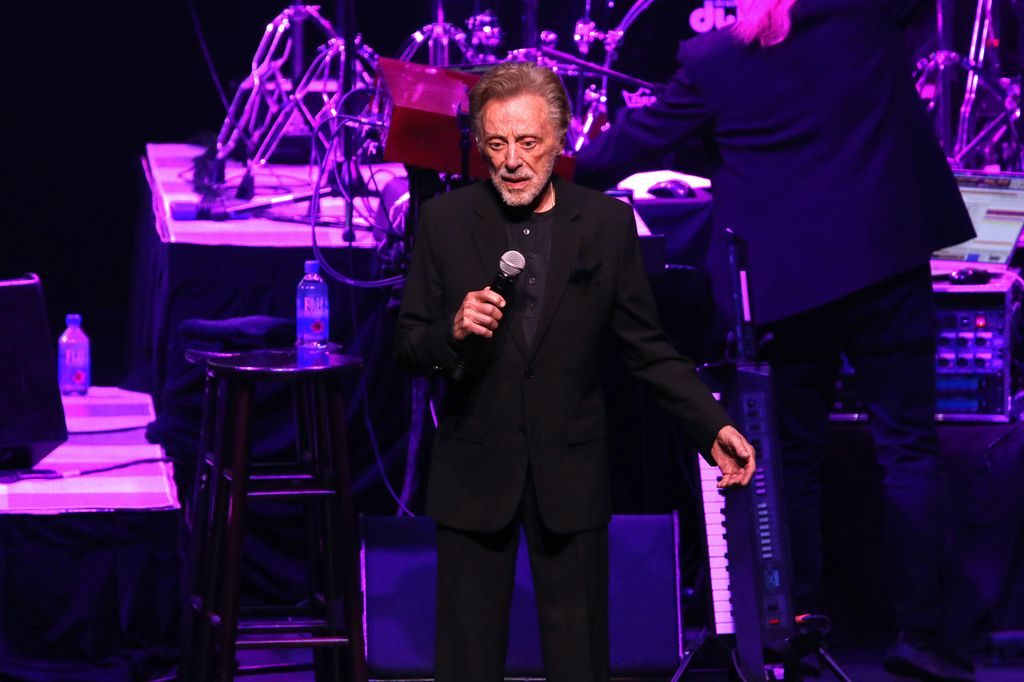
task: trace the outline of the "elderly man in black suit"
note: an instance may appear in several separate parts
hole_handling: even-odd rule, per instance
[[[970,239],[975,232],[914,87],[902,43],[902,30],[921,3],[916,0],[739,0],[740,19],[732,28],[685,41],[677,54],[681,66],[651,107],[623,112],[611,129],[580,155],[576,181],[599,187],[635,171],[659,167],[663,154],[686,141],[704,140],[712,151],[713,221],[716,232],[731,228],[749,243],[753,312],[765,335],[765,353],[772,364],[783,448],[783,475],[799,609],[821,612],[820,468],[833,389],[842,350],[854,365],[861,394],[868,405],[878,460],[885,471],[886,543],[891,569],[891,601],[900,636],[885,662],[892,671],[950,679],[971,679],[970,671],[945,659],[938,636],[943,535],[940,464],[934,425],[936,321],[928,261],[933,250]]]
[[[650,385],[663,406],[680,421],[702,453],[722,469],[722,485],[747,485],[753,474],[755,453],[695,374],[693,364],[678,354],[662,333],[640,255],[632,209],[626,204],[552,176],[570,118],[567,95],[557,76],[533,64],[501,64],[485,74],[469,95],[476,136],[492,178],[425,203],[398,324],[397,359],[404,368],[417,373],[449,374],[462,362],[461,378],[449,380],[439,416],[428,484],[427,511],[437,521],[438,575],[437,680],[499,681],[503,676],[519,529],[525,529],[537,601],[547,679],[554,681],[607,680],[610,670],[607,624],[609,483],[605,406],[600,380],[605,350],[617,337],[631,371]],[[504,251],[521,251],[527,260],[514,294],[506,299],[488,287]]]

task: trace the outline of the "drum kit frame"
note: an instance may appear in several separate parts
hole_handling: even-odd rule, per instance
[[[354,30],[354,0],[339,0],[337,10],[344,30],[341,36],[315,5],[291,4],[268,24],[251,62],[251,70],[235,92],[214,145],[206,154],[206,172],[193,179],[197,189],[215,193],[233,190],[239,199],[252,199],[255,174],[267,164],[285,137],[305,139],[315,168],[341,167],[353,158],[377,158],[390,123],[388,95],[378,82],[377,55]],[[558,38],[552,31],[537,31],[537,0],[523,1],[523,28],[525,47],[508,51],[502,58],[498,52],[505,34],[492,10],[479,11],[468,18],[463,27],[448,20],[442,0],[434,1],[432,22],[411,33],[397,56],[404,61],[423,60],[432,67],[481,71],[500,61],[532,61],[552,69],[566,80],[575,96],[567,149],[577,153],[608,121],[609,89],[619,87],[627,103],[652,99],[653,84],[613,69],[619,50],[634,23],[656,0],[635,0],[615,26],[602,31],[593,18],[589,0],[573,29],[574,55],[556,48]],[[939,0],[939,50],[917,63],[917,86],[936,117],[937,130],[952,164],[961,167],[991,163],[995,155],[1006,170],[1021,170],[1020,107],[1020,77],[999,77],[990,46],[1000,27],[993,17],[993,0],[978,0],[968,55],[962,57],[948,48],[951,21],[942,22],[943,8],[951,0]],[[338,185],[342,172],[311,173],[310,183],[323,185],[318,195],[353,193]],[[943,130],[943,120],[952,120],[953,95],[950,83],[954,71],[963,72],[965,84],[955,128]],[[243,158],[245,173],[238,185],[229,189],[224,181],[224,165],[229,157]],[[318,29],[322,42],[309,63],[304,63],[305,28]],[[311,206],[310,215],[317,215],[319,206]]]
[[[346,35],[341,37],[316,5],[291,4],[268,24],[251,62],[251,69],[234,94],[213,148],[207,152],[209,170],[193,181],[198,190],[224,190],[224,165],[229,158],[242,158],[247,172],[234,191],[242,200],[252,198],[254,174],[266,165],[284,138],[297,132],[310,138],[314,147],[310,159],[333,155],[338,162],[356,152],[377,153],[382,133],[390,124],[376,82],[376,53],[346,24]],[[526,41],[535,45],[509,51],[503,58],[497,53],[505,34],[494,13],[487,9],[468,17],[463,28],[447,20],[442,0],[434,0],[434,21],[413,32],[399,51],[399,60],[414,61],[425,56],[431,66],[479,71],[501,61],[534,61],[577,83],[569,148],[577,152],[607,117],[608,89],[613,81],[647,96],[654,85],[612,69],[617,50],[630,26],[654,0],[637,0],[615,28],[601,32],[591,18],[591,0],[587,0],[584,16],[576,23],[573,38],[579,57],[554,48],[558,37],[551,31],[538,32]],[[304,30],[308,25],[318,29],[323,42],[308,64],[303,64]],[[537,0],[524,0],[524,32],[536,26]],[[596,63],[589,60],[597,43],[604,47],[603,63]],[[339,3],[339,17],[347,14],[343,5],[352,5],[350,0]],[[351,132],[355,140],[337,134],[343,128]],[[355,45],[350,55],[345,44]]]

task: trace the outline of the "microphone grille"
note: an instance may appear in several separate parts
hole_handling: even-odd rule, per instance
[[[524,256],[519,251],[511,250],[504,253],[500,260],[499,267],[502,273],[509,277],[515,277],[519,275],[525,267],[526,261]]]

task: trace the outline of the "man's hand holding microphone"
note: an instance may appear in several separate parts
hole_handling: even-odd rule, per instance
[[[481,338],[488,339],[493,336],[503,315],[503,310],[510,295],[514,292],[516,279],[525,267],[525,258],[520,252],[510,250],[503,254],[499,263],[499,271],[491,285],[481,290],[468,292],[454,317],[452,330],[454,339],[462,345],[459,361],[452,372],[452,378],[457,381],[462,380],[467,365],[472,364],[479,349]]]

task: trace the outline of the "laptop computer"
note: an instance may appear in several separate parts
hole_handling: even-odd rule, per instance
[[[1010,264],[1024,228],[1024,174],[1018,173],[957,170],[953,172],[978,236],[963,243],[942,249],[933,254],[933,272],[947,273],[960,269],[977,267],[988,270],[1001,270]]]
[[[0,329],[5,330],[0,336],[0,428],[0,470],[31,468],[68,438],[66,424],[58,383],[55,340],[50,334],[42,288],[38,276],[29,274],[17,279],[0,281]]]

